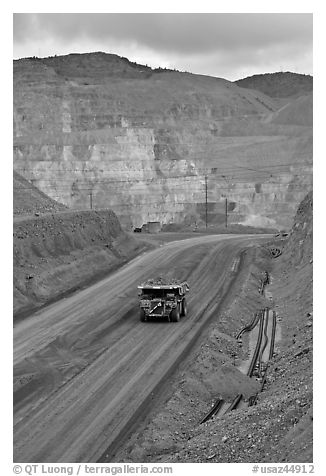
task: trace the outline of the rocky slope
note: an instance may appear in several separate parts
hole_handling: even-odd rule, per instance
[[[273,98],[288,98],[294,96],[299,96],[311,93],[313,89],[313,76],[289,72],[278,72],[276,73],[272,73],[258,74],[235,81],[237,85],[243,88],[255,89]]]
[[[13,240],[14,310],[14,319],[21,318],[35,310],[39,307],[82,287],[88,285],[106,275],[140,252],[152,246],[148,243],[139,242],[123,231],[116,216],[112,211],[107,210],[97,211],[56,211],[56,213],[43,213],[36,217],[20,217],[14,221]]]
[[[208,223],[224,223],[226,197],[228,201],[229,222],[260,226],[289,227],[298,203],[311,187],[312,149],[312,130],[305,120],[299,122],[283,114],[283,123],[272,120],[278,108],[277,102],[258,91],[242,88],[223,79],[177,72],[150,69],[114,55],[94,53],[41,59],[33,58],[14,61],[14,169],[52,198],[72,208],[110,208],[116,213],[124,227],[139,226],[148,221],[202,223],[206,218],[206,175],[207,179]],[[299,106],[301,116],[307,114],[304,105]]]
[[[14,171],[13,176],[13,210],[14,216],[21,215],[26,215],[62,211],[67,209],[66,206],[52,199],[42,192],[18,173]]]

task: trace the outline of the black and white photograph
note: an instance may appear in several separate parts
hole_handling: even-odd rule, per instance
[[[186,474],[185,468],[230,475],[227,468],[235,467],[245,475],[274,472],[315,473],[313,441],[313,13],[288,11],[172,12],[155,11],[79,12],[30,12],[21,8],[12,13],[13,51],[12,93],[13,133],[12,191],[13,201],[13,302],[13,376],[12,469],[15,474],[122,474],[137,473]]]

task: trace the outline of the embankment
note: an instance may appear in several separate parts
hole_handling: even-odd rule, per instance
[[[108,210],[90,211],[68,211],[25,218],[17,218],[14,222],[13,242],[14,248],[13,254],[14,260],[14,319],[22,318],[39,307],[61,297],[90,283],[105,275],[151,245],[139,242],[122,230],[118,219],[112,211]]]

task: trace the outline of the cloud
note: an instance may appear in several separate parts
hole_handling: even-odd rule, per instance
[[[53,54],[66,54],[70,52],[103,51],[120,54],[134,61],[140,61],[155,66],[170,66],[198,73],[213,74],[218,70],[222,70],[222,76],[227,77],[223,70],[234,76],[239,69],[239,60],[242,67],[254,66],[266,68],[269,63],[273,69],[278,62],[286,69],[292,69],[296,64],[309,69],[307,58],[312,56],[312,14],[291,13],[269,14],[220,14],[188,13],[173,14],[159,13],[89,14],[46,13],[42,14],[14,14],[14,43],[15,57],[29,49],[30,53],[24,56],[39,55],[35,48],[38,43],[44,57]],[[301,53],[305,58],[305,64],[299,61]]]

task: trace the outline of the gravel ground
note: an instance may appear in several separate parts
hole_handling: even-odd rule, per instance
[[[206,339],[189,360],[185,362],[171,385],[171,394],[161,405],[160,409],[150,416],[115,457],[115,461],[146,462],[184,462],[193,463],[210,462],[231,463],[250,462],[313,462],[312,371],[312,333],[313,323],[312,300],[312,196],[310,195],[299,207],[291,234],[287,239],[273,242],[271,246],[280,248],[283,254],[273,259],[265,246],[247,261],[246,278],[236,282],[232,303],[218,315],[215,323],[211,324]],[[267,304],[276,311],[278,317],[277,340],[265,387],[259,398],[256,406],[233,411],[221,417],[216,417],[201,426],[199,422],[217,398],[221,397],[231,400],[238,392],[248,397],[257,389],[255,381],[245,376],[236,368],[246,357],[248,343],[245,338],[241,349],[235,342],[234,336],[242,326],[250,321],[254,312]],[[273,300],[267,300],[257,290],[265,270],[270,272],[271,282],[266,289]]]

